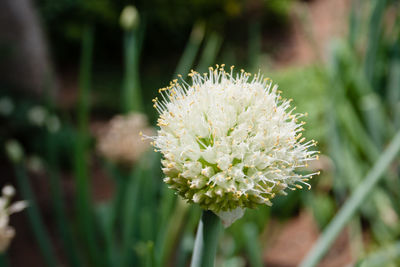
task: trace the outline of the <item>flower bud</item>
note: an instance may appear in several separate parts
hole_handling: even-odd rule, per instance
[[[4,97],[0,99],[0,115],[7,116],[11,114],[13,112],[14,108],[14,104],[11,99],[7,97]]]
[[[18,141],[14,140],[10,140],[5,143],[5,147],[6,153],[9,158],[12,162],[17,163],[21,161],[22,160],[24,156],[24,152],[22,147]]]
[[[120,24],[123,29],[127,31],[129,31],[137,28],[139,24],[140,20],[138,11],[137,10],[134,6],[130,5],[128,5],[122,10],[120,18]]]
[[[15,189],[14,187],[10,185],[7,185],[3,187],[2,192],[2,193],[5,197],[10,198],[14,196],[15,194]]]

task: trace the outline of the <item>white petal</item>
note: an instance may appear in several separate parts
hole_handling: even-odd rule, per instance
[[[5,185],[7,186],[4,186],[2,190],[2,194],[7,197],[11,197],[15,195],[15,191],[14,187],[10,185]]]
[[[28,202],[26,201],[18,201],[9,206],[9,212],[10,214],[19,212],[28,207]]]
[[[228,227],[243,216],[245,210],[241,208],[236,208],[236,209],[229,211],[221,211],[215,214],[218,216],[219,216],[222,221],[222,225],[223,223],[224,227]]]

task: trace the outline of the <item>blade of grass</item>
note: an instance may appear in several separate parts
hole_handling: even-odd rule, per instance
[[[350,138],[344,134],[339,140],[337,137],[338,132],[343,130],[339,128],[338,130],[336,125],[336,129],[331,130],[331,154],[335,162],[337,175],[338,179],[335,179],[335,184],[334,191],[336,195],[341,195],[337,202],[341,203],[348,192],[346,191],[353,192],[362,181],[362,174],[367,170],[367,166],[365,163],[365,158],[359,155],[358,147],[355,144],[354,137]],[[388,208],[383,205],[380,205],[379,194],[381,192],[381,188],[376,188],[367,201],[361,205],[360,210],[363,215],[370,221],[372,230],[376,237],[379,241],[386,240],[391,240],[387,237],[393,236],[383,223],[380,217],[375,214],[381,214]],[[380,157],[377,155],[368,155],[371,157]],[[348,119],[353,117],[349,114]],[[356,125],[354,121],[352,125]],[[351,125],[350,120],[348,125]],[[368,137],[365,133],[365,137],[368,138]],[[364,133],[362,129],[359,130]]]
[[[63,245],[66,251],[66,253],[70,266],[81,266],[77,250],[77,246],[74,241],[72,237],[72,233],[69,221],[66,215],[65,204],[62,197],[63,195],[61,187],[60,178],[59,174],[52,167],[56,165],[50,164],[47,168],[49,175],[50,189],[53,202],[53,210],[57,225],[60,236],[62,240]],[[54,155],[50,158],[56,158]]]
[[[261,53],[262,35],[261,27],[261,23],[259,19],[255,19],[257,20],[251,22],[249,26],[249,32],[248,53],[248,62],[249,70],[252,71],[257,71],[257,69],[259,65],[259,58]]]
[[[353,143],[357,144],[358,148],[363,152],[370,162],[374,162],[379,156],[379,151],[376,146],[371,140],[365,130],[362,124],[348,100],[344,100],[342,105],[340,106],[340,110],[338,110],[338,114],[339,120],[345,130],[351,139]]]
[[[393,122],[396,129],[400,129],[400,36],[399,39],[395,44],[389,72],[388,85],[388,91],[387,98],[391,112]]]
[[[157,182],[160,183],[163,181],[159,178],[161,166],[160,168],[161,157],[160,154],[152,151],[149,151],[147,155],[148,158],[146,163],[144,176],[142,178],[140,188],[140,197],[139,202],[141,203],[138,211],[141,215],[139,219],[140,223],[138,230],[139,230],[136,235],[141,240],[145,242],[152,241],[156,238],[156,230],[157,222],[153,219],[157,216],[156,212],[158,203],[157,202]]]
[[[364,169],[366,156],[372,164],[378,158],[380,149],[377,149],[385,142],[383,136],[391,135],[393,132],[390,127],[382,127],[389,124],[384,113],[383,105],[378,97],[370,88],[371,87],[364,77],[364,74],[359,72],[355,75],[351,76],[343,72],[338,63],[340,60],[341,55],[340,51],[343,47],[338,46],[335,51],[332,70],[333,75],[332,84],[336,90],[332,90],[333,97],[336,98],[335,108],[330,108],[339,114],[338,122],[345,127],[335,127],[334,132],[341,132],[341,137],[339,142],[332,146],[336,156],[334,157],[339,173],[338,177],[346,177],[346,179],[340,182],[338,178],[334,180],[343,187],[349,181],[359,183],[358,179],[353,179],[359,175],[350,174]],[[377,213],[381,214],[385,207],[379,204],[378,195],[379,191],[375,191],[369,198],[371,201],[362,205],[361,210],[363,215],[369,219],[377,239],[382,240],[386,240],[393,235],[390,230],[382,223],[376,215]],[[364,116],[364,120],[360,119],[359,114],[356,110],[357,103],[351,102],[348,98],[349,91],[345,93],[346,89],[358,93],[358,98],[369,101],[362,101],[361,109]],[[353,151],[352,156],[345,160],[343,155],[350,146],[355,148],[353,144],[357,144],[358,150],[364,154],[362,155],[357,151]],[[397,180],[389,171],[385,175],[396,180]],[[363,121],[365,121],[369,130],[369,134],[364,128]],[[348,189],[353,192],[354,184],[352,183]],[[355,64],[351,62],[357,59],[351,59],[349,64]],[[343,81],[339,77],[347,77]],[[385,183],[389,183],[389,179],[385,179]],[[351,83],[354,87],[350,87],[348,83]],[[369,136],[371,135],[376,137],[373,139]],[[335,194],[338,188],[335,186]],[[344,164],[347,168],[342,169]],[[353,167],[358,165],[358,169]]]
[[[188,205],[181,199],[178,198],[176,207],[173,213],[173,215],[169,220],[165,229],[165,236],[163,242],[160,246],[161,247],[160,251],[160,255],[159,266],[166,266],[167,261],[170,257],[174,247],[179,238],[179,234],[184,225],[184,220],[186,216],[189,209]]]
[[[170,189],[167,186],[163,185],[161,193],[162,194],[160,202],[160,208],[158,216],[159,218],[159,223],[157,226],[158,231],[157,233],[155,247],[155,256],[156,254],[155,265],[158,266],[165,266],[162,264],[164,261],[164,255],[167,232],[168,232],[170,221],[171,216],[174,212],[174,208],[178,207],[175,204],[177,200],[177,195]]]
[[[88,249],[90,261],[97,266],[102,266],[102,262],[101,258],[103,254],[99,253],[98,244],[95,237],[94,226],[91,207],[89,180],[88,160],[89,156],[88,150],[89,128],[88,130],[89,114],[90,92],[91,82],[92,60],[94,37],[93,25],[86,24],[83,33],[79,83],[78,116],[78,133],[75,150],[75,178],[77,193],[76,209],[77,211],[77,218],[80,230],[80,235],[84,238],[84,242]]]
[[[376,58],[381,38],[379,38],[381,33],[382,22],[387,0],[375,0],[375,5],[370,21],[370,27],[368,35],[369,36],[368,43],[367,52],[365,58],[365,65],[364,65],[366,77],[372,85],[374,85],[373,80],[374,82],[374,72],[376,65]]]
[[[141,41],[139,38],[144,36],[138,34],[138,31],[134,29],[124,32],[124,51],[125,69],[122,100],[124,109],[125,112],[129,112],[136,111],[140,112],[143,111],[143,107],[141,91],[140,86],[139,64],[140,54],[140,45]]]
[[[65,207],[65,203],[63,199],[63,195],[61,181],[59,173],[59,161],[58,159],[59,153],[56,145],[58,140],[57,135],[49,133],[46,140],[46,153],[48,165],[46,169],[48,172],[50,189],[53,207],[53,211],[56,222],[63,246],[66,251],[66,255],[70,266],[80,267],[81,266],[78,254],[77,245],[74,241],[72,235],[71,226],[67,217],[67,213]],[[47,70],[45,82],[45,90],[46,107],[51,113],[55,113],[54,88],[56,88],[53,70]]]
[[[355,216],[354,218],[350,220],[349,225],[349,231],[350,247],[352,258],[358,258],[359,256],[364,254],[364,246],[363,241],[362,228],[360,216]]]
[[[136,251],[139,256],[140,260],[140,266],[145,267],[151,267],[155,265],[153,265],[154,259],[154,243],[151,241],[146,241],[148,242],[143,242],[138,244],[135,248]]]
[[[390,124],[386,120],[385,111],[383,110],[383,106],[380,98],[376,93],[372,93],[362,97],[361,100],[360,108],[363,114],[364,120],[370,137],[373,142],[378,149],[381,150],[385,139],[385,133],[389,127],[386,127]]]
[[[126,192],[125,198],[123,204],[123,212],[121,225],[122,235],[121,262],[121,266],[133,266],[134,262],[137,260],[134,255],[135,231],[141,231],[141,229],[137,229],[139,225],[140,210],[139,208],[142,203],[138,202],[140,201],[141,188],[144,180],[149,178],[149,168],[151,168],[151,164],[148,164],[149,158],[149,154],[142,156],[141,160],[136,165],[134,169],[131,173],[130,177],[127,177]]]
[[[120,244],[116,242],[119,241],[119,234],[122,232],[118,228],[120,222],[123,214],[123,205],[126,197],[127,185],[129,180],[130,174],[126,175],[123,171],[119,170],[115,165],[110,162],[104,162],[105,169],[113,179],[116,186],[115,192],[111,201],[108,203],[103,204],[103,206],[98,209],[98,213],[103,220],[102,224],[105,235],[105,239],[109,256],[111,262],[111,266],[118,266],[119,262],[121,258],[121,253]]]
[[[200,73],[207,71],[208,67],[215,63],[214,62],[216,58],[222,43],[222,37],[216,32],[212,32],[208,37],[199,62],[197,70]]]
[[[14,169],[22,198],[29,202],[29,207],[24,211],[27,215],[29,221],[34,235],[37,241],[40,250],[47,266],[52,267],[58,266],[58,265],[50,238],[40,214],[38,206],[30,183],[29,178],[26,174],[25,167],[20,163],[14,164]]]
[[[185,49],[178,63],[174,76],[175,77],[179,74],[185,75],[185,74],[189,73],[190,70],[193,65],[195,59],[201,44],[204,38],[205,26],[206,25],[202,22],[196,22],[193,27],[187,44],[186,45]]]
[[[400,241],[397,242],[386,247],[382,249],[369,255],[363,260],[359,264],[358,266],[363,267],[373,267],[386,266],[391,263],[392,263],[396,260],[400,260]]]
[[[114,232],[118,219],[122,213],[122,208],[124,199],[125,199],[127,187],[127,183],[129,180],[130,172],[128,175],[122,171],[116,166],[110,162],[104,162],[105,169],[113,179],[116,185],[116,190],[113,196],[111,212],[109,220],[109,229],[110,233]]]
[[[103,203],[100,203],[95,206],[95,213],[97,224],[101,230],[104,234],[104,241],[105,245],[102,251],[106,255],[106,259],[110,261],[104,264],[110,266],[118,266],[118,255],[117,251],[119,250],[118,243],[114,242],[115,232],[110,230],[110,227],[112,215],[112,202],[107,202]]]
[[[385,150],[363,181],[358,187],[324,231],[310,252],[299,266],[306,267],[315,266],[323,257],[337,236],[346,224],[349,221],[368,195],[374,188],[377,183],[378,182],[389,165],[397,155],[400,150],[400,130],[394,137],[389,145]]]
[[[78,254],[77,245],[73,237],[70,224],[68,219],[64,201],[60,176],[58,171],[59,167],[57,145],[57,138],[55,134],[50,133],[46,141],[47,164],[46,169],[48,174],[50,190],[53,207],[53,212],[62,244],[66,252],[66,256],[70,266],[79,267],[81,264]],[[46,71],[44,87],[46,108],[52,113],[55,113],[55,105],[54,94],[56,86],[53,69],[50,69]]]
[[[248,258],[249,258],[250,266],[255,267],[263,267],[262,256],[260,245],[258,239],[258,233],[257,226],[253,223],[246,223],[243,227],[242,232],[243,230],[243,236],[245,240],[245,247]]]
[[[122,237],[121,260],[121,266],[132,266],[132,258],[130,254],[133,254],[133,233],[136,226],[137,228],[137,216],[138,218],[137,209],[138,205],[139,183],[139,176],[142,171],[139,167],[135,169],[131,177],[128,177],[129,181],[127,184],[127,191],[126,198],[124,202],[124,215],[122,223]]]

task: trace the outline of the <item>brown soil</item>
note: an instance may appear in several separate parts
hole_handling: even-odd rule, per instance
[[[278,226],[282,223],[278,222],[273,223],[268,232],[269,240],[264,256],[264,261],[267,267],[296,267],[310,250],[317,239],[319,234],[318,228],[313,218],[313,216],[306,212],[302,212],[297,218],[293,218],[282,227]],[[351,263],[352,262],[349,244],[349,238],[348,231],[345,229],[339,236],[331,248],[329,252],[324,258],[318,266],[321,267],[341,267]]]
[[[330,42],[336,38],[344,36],[346,34],[348,22],[348,15],[350,8],[350,0],[315,0],[306,2],[296,2],[291,13],[291,32],[275,59],[275,67],[282,68],[295,65],[303,65],[311,63],[317,60],[324,60],[328,51]]]

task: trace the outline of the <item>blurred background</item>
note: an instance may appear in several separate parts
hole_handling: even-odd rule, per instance
[[[29,208],[11,217],[10,224],[17,232],[10,246],[1,253],[0,266],[189,266],[195,233],[201,210],[195,205],[187,205],[163,184],[159,154],[152,151],[148,141],[142,141],[139,132],[150,136],[156,133],[155,122],[158,115],[151,105],[159,90],[180,74],[185,78],[191,68],[204,73],[212,64],[224,64],[255,73],[259,71],[276,82],[286,98],[293,98],[299,112],[307,112],[305,137],[317,140],[320,159],[301,172],[322,171],[312,182],[312,190],[299,190],[277,198],[273,206],[249,210],[243,218],[224,231],[219,243],[216,266],[264,266],[287,267],[298,266],[307,256],[316,259],[313,263],[304,261],[302,266],[400,266],[400,170],[398,149],[390,155],[384,151],[397,148],[400,124],[400,2],[396,0],[158,0],[1,0],[0,5],[0,153],[1,185],[13,184],[17,192],[16,199],[28,200]]]

